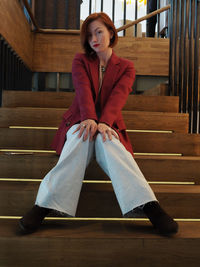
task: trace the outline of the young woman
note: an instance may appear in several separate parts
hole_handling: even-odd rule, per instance
[[[134,213],[138,211],[143,212],[150,220],[154,226],[163,234],[172,234],[177,232],[178,228],[177,224],[160,206],[155,196],[136,163],[134,159],[131,144],[128,138],[125,125],[122,116],[121,111],[132,88],[135,76],[135,71],[132,62],[115,55],[112,48],[116,45],[118,38],[116,30],[110,18],[104,13],[93,13],[83,23],[81,31],[81,42],[85,53],[76,55],[73,61],[72,70],[73,81],[76,93],[75,98],[71,106],[63,116],[63,120],[53,142],[53,146],[59,155],[61,153],[58,163],[46,176],[41,183],[38,193],[35,205],[20,221],[20,225],[23,231],[27,233],[35,231],[40,225],[45,217],[51,210],[55,210],[70,216],[75,216],[78,201],[84,175],[86,168],[94,154],[98,163],[110,178],[123,215],[126,216],[134,216]]]

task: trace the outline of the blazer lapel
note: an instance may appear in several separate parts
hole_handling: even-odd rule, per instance
[[[101,91],[101,98],[103,97],[104,93],[104,91],[110,90],[112,88],[120,69],[120,61],[119,59],[113,51],[112,54],[112,55],[108,63],[106,71],[104,75]],[[91,79],[94,89],[95,96],[97,97],[99,92],[99,59],[97,56],[95,59],[89,60],[89,66],[91,75]]]
[[[116,76],[117,78],[120,68],[120,62],[119,57],[116,56],[114,52],[113,52],[109,62],[108,63],[106,71],[104,75],[103,83],[102,84],[102,95],[105,90],[104,91],[104,87],[107,91],[108,90],[112,89],[115,81],[116,81]]]
[[[91,80],[94,88],[94,92],[96,96],[98,95],[99,87],[99,60],[97,56],[95,59],[89,61],[89,65],[91,76]]]

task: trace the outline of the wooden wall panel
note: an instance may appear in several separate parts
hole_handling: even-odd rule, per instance
[[[127,37],[120,37],[117,45],[114,50],[118,56],[124,57],[129,59],[133,61],[135,65],[137,75],[147,75],[168,76],[169,54],[169,40],[167,39],[139,38]],[[82,51],[79,41],[80,37],[75,35],[51,34],[42,34],[36,33],[34,42],[33,63],[33,68],[35,71],[48,72],[71,72],[71,68],[72,60],[75,54]]]
[[[80,37],[75,35],[53,34],[44,34],[36,33],[34,40],[33,63],[33,70],[40,72],[71,72],[71,67],[72,61],[76,53],[81,51],[81,47],[79,41]]]
[[[7,41],[10,45],[22,59],[26,64],[29,68],[32,68],[32,62],[33,42],[33,34],[30,30],[30,27],[25,17],[22,9],[18,1],[16,0],[0,0],[0,33]]]
[[[137,75],[147,75],[164,76],[168,76],[169,70],[169,39],[146,38],[142,38],[122,37],[119,42],[116,48],[117,55],[124,57],[133,61],[135,65]]]

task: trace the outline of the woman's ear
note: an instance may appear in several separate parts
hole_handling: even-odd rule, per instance
[[[110,39],[112,39],[114,35],[113,31],[111,29],[110,31]]]

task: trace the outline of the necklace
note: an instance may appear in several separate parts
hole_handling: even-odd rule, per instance
[[[106,67],[104,66],[100,66],[101,71],[103,74],[106,70]]]

